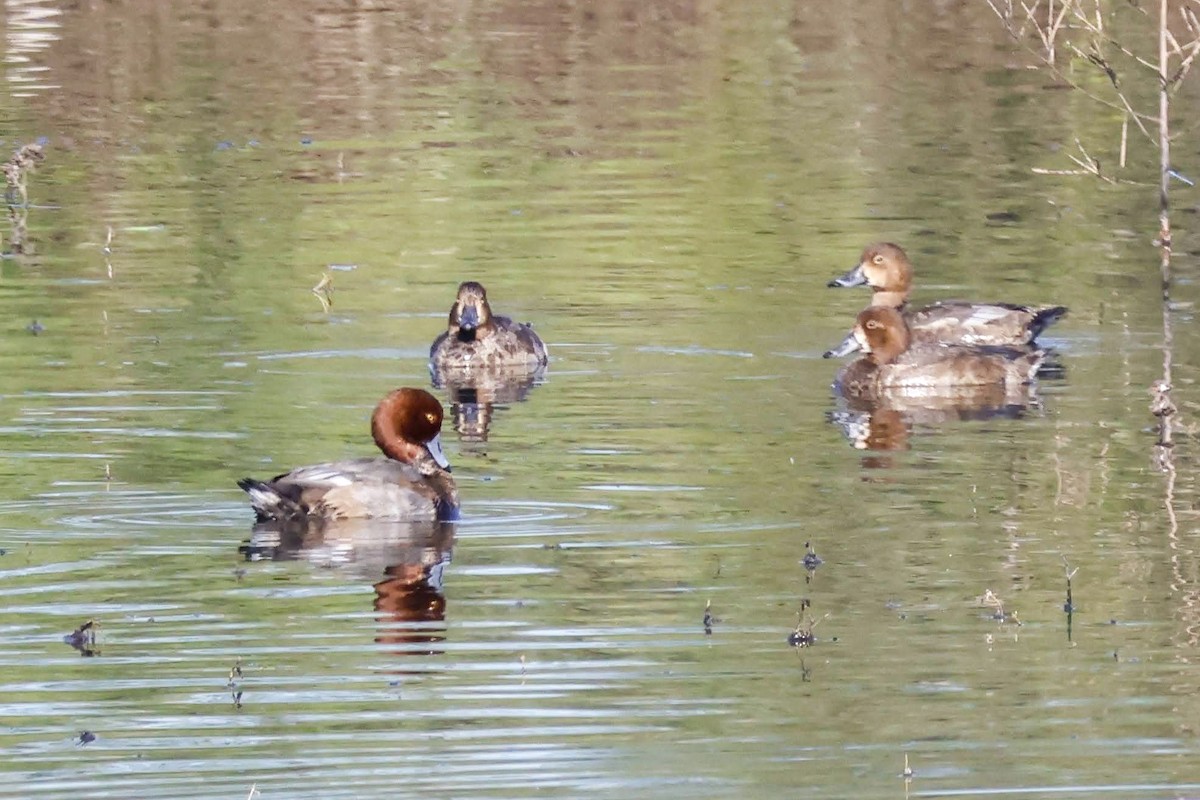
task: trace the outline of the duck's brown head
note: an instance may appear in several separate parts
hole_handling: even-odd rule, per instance
[[[378,447],[390,458],[416,465],[424,472],[434,471],[438,468],[449,471],[450,466],[441,448],[440,433],[443,417],[443,409],[439,401],[430,393],[422,389],[405,387],[392,391],[379,402],[372,416],[372,435]]]
[[[455,302],[450,311],[448,325],[448,331],[451,338],[459,341],[468,342],[474,341],[482,334],[486,334],[492,327],[492,314],[484,286],[478,282],[468,281],[459,286]]]
[[[854,331],[854,335],[859,347],[874,364],[882,366],[893,361],[908,349],[910,341],[908,328],[900,312],[894,308],[882,306],[870,306],[858,314]]]
[[[896,244],[885,242],[869,244],[861,254],[859,263],[848,272],[828,283],[829,287],[845,287],[869,285],[874,292],[899,299],[899,303],[886,303],[893,305],[901,305],[911,289],[913,272],[912,265],[903,249]],[[883,303],[872,301],[878,305]]]

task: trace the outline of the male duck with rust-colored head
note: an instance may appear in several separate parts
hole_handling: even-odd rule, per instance
[[[357,518],[414,521],[458,519],[459,511],[457,489],[439,440],[444,410],[437,399],[423,389],[401,388],[387,394],[374,410],[371,423],[372,437],[385,456],[353,459],[296,468],[265,482],[247,478],[237,482],[248,494],[260,521],[317,522]]]
[[[944,395],[984,386],[996,386],[1015,390],[1033,380],[1044,356],[1043,351],[1027,347],[970,346],[954,345],[912,345],[908,326],[898,310],[885,306],[874,306],[863,310],[857,317],[853,338],[864,356],[848,365],[839,373],[835,385],[844,396],[868,399],[877,398],[890,392]]]
[[[913,268],[904,249],[892,243],[874,243],[864,250],[857,265],[845,274],[828,282],[829,287],[870,286],[873,292],[871,305],[897,308],[903,311],[915,342],[973,345],[1017,346],[1030,344],[1044,329],[1068,313],[1064,306],[1028,306],[1005,303],[976,303],[964,301],[943,301],[917,309],[906,308],[913,281]],[[853,333],[841,345],[827,352],[826,357],[845,354],[841,349],[850,345]]]
[[[516,368],[535,369],[546,364],[548,360],[546,346],[530,326],[516,322],[506,317],[493,314],[484,288],[479,282],[469,281],[459,285],[456,299],[450,311],[447,330],[433,342],[430,352],[430,365],[437,371],[480,368]]]

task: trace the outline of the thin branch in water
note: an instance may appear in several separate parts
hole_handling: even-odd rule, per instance
[[[1122,120],[1119,156],[1119,167],[1123,169],[1126,165],[1127,161],[1128,129],[1129,116],[1126,114]]]

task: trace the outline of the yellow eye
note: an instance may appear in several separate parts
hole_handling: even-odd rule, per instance
[[[431,424],[437,424],[437,415],[431,412],[430,412],[425,415],[427,420]]]

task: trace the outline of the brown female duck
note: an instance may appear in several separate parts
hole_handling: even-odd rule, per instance
[[[442,405],[429,392],[414,388],[400,388],[386,395],[372,414],[372,437],[385,456],[353,459],[300,467],[264,482],[246,477],[237,483],[248,495],[260,521],[325,521],[355,518],[372,518],[394,520],[450,520],[459,518],[457,489],[438,438],[443,418]]]
[[[844,368],[839,374],[835,385],[844,396],[851,398],[876,399],[894,393],[946,396],[981,387],[995,387],[1014,391],[1033,380],[1044,356],[1043,351],[1027,347],[972,347],[953,345],[912,344],[909,329],[904,319],[896,309],[885,306],[872,306],[859,313],[853,333],[857,346],[866,355]]]
[[[548,357],[545,344],[530,326],[515,322],[509,318],[493,314],[488,302],[485,288],[478,282],[468,281],[459,286],[456,299],[449,313],[448,328],[433,342],[430,352],[430,366],[434,371],[463,370],[478,368],[521,368],[534,369],[547,363]]]
[[[874,243],[865,248],[857,265],[845,274],[828,282],[829,287],[843,287],[869,285],[873,291],[871,305],[902,309],[915,343],[940,343],[966,345],[1016,346],[1030,344],[1044,329],[1068,313],[1064,306],[1028,306],[1005,303],[977,303],[962,301],[944,301],[916,309],[906,308],[913,281],[913,268],[904,249],[892,243]],[[842,344],[826,353],[826,358],[853,352],[852,333]]]

